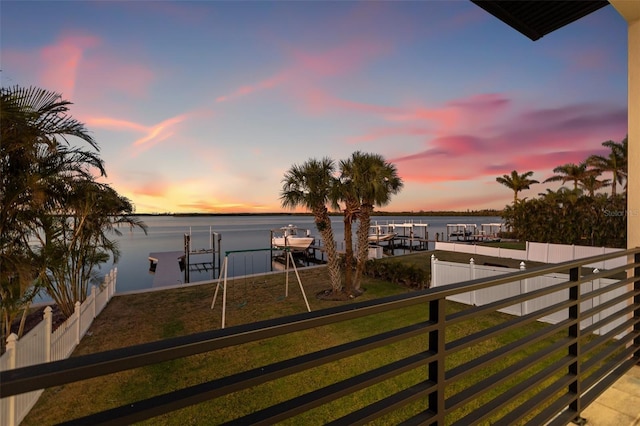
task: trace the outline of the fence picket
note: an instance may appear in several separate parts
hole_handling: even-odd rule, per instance
[[[92,286],[91,294],[82,304],[76,301],[74,313],[52,333],[53,312],[51,306],[44,308],[43,321],[18,340],[17,335],[12,333],[7,339],[6,351],[0,358],[0,369],[5,370],[68,358],[88,330],[93,321],[107,304],[115,293],[117,271],[115,267],[105,276],[103,284],[97,292],[96,285]],[[38,400],[43,391],[40,390],[0,399],[0,425],[15,426],[21,422]]]

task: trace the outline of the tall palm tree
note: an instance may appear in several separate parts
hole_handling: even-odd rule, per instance
[[[339,167],[341,176],[338,180],[333,197],[334,207],[339,208],[340,202],[344,202],[343,216],[345,240],[345,258],[344,262],[345,272],[345,284],[344,282],[345,293],[352,295],[354,286],[353,273],[354,258],[352,225],[360,217],[360,203],[354,182],[351,176],[353,175],[353,161],[349,160],[340,160]]]
[[[559,166],[553,169],[554,175],[546,179],[543,183],[561,181],[563,184],[569,181],[573,181],[574,186],[574,190],[578,189],[579,182],[580,182],[592,175],[597,175],[598,171],[588,169],[588,165],[586,161],[584,161],[578,164],[569,163]]]
[[[622,184],[626,178],[627,172],[627,157],[628,147],[627,136],[623,141],[619,143],[609,140],[602,143],[603,146],[607,147],[611,150],[607,156],[596,155],[592,155],[587,159],[587,163],[600,173],[605,172],[609,172],[613,175],[611,180],[612,196],[616,195],[617,184]]]
[[[370,218],[376,206],[383,206],[389,203],[392,195],[397,194],[403,186],[402,180],[398,175],[396,167],[392,164],[385,161],[383,157],[377,154],[358,152],[353,153],[350,159],[350,167],[346,176],[351,179],[354,192],[360,204],[358,220],[357,239],[357,265],[354,280],[354,292],[359,293],[365,264],[368,258],[368,238],[370,223]]]
[[[331,202],[336,180],[334,176],[335,166],[334,161],[326,157],[320,160],[311,159],[300,165],[293,165],[285,174],[280,198],[282,206],[286,208],[303,207],[311,211],[314,217],[315,224],[324,242],[327,256],[329,275],[332,290],[335,296],[342,291],[339,260],[327,205]]]
[[[592,197],[595,195],[595,192],[603,188],[607,187],[611,185],[611,179],[598,180],[596,175],[590,175],[579,182],[579,187],[588,192],[589,196]]]
[[[505,174],[505,175],[496,178],[497,182],[502,184],[514,191],[514,206],[518,200],[518,193],[522,191],[530,188],[530,185],[534,184],[539,183],[538,181],[530,178],[533,174],[533,171],[529,171],[522,174],[520,174],[515,170],[513,170],[510,175]]]

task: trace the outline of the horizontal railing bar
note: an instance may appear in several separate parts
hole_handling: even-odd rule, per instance
[[[609,372],[609,374],[601,374],[600,369],[598,372],[598,376],[600,379],[593,381],[587,379],[584,383],[587,390],[583,395],[583,407],[586,407],[594,401],[614,383],[624,375],[630,368],[638,363],[640,359],[636,357],[630,357],[630,354],[634,352],[628,348],[615,359],[618,363],[618,366],[612,370],[610,366],[608,368],[604,366],[601,369],[602,371]]]
[[[593,299],[594,297],[601,296],[607,294],[624,287],[627,287],[635,281],[635,277],[630,277],[623,280],[617,281],[614,283],[609,284],[596,290],[591,291],[587,293],[583,293],[582,298],[583,301]]]
[[[501,308],[523,303],[545,295],[554,293],[571,288],[577,283],[574,281],[565,281],[565,282],[557,284],[551,287],[545,287],[513,296],[483,305],[477,306],[454,313],[447,316],[447,323],[454,324],[463,321],[469,316],[476,316],[493,312]]]
[[[523,316],[515,316],[514,318],[503,323],[477,332],[453,341],[446,344],[447,355],[463,349],[481,341],[487,340],[488,338],[502,334],[507,331],[534,322],[543,317],[561,310],[569,308],[578,302],[568,299],[558,303],[542,309],[537,310]]]
[[[434,424],[434,420],[438,416],[431,410],[427,409],[400,423],[398,426],[418,426],[429,425]]]
[[[452,410],[475,399],[516,375],[526,370],[541,360],[552,355],[562,349],[565,349],[574,342],[564,339],[556,342],[540,350],[505,368],[497,373],[487,377],[480,381],[447,399],[445,403],[448,411]]]
[[[436,357],[432,352],[426,351],[385,365],[348,378],[316,390],[279,403],[224,424],[249,425],[270,425],[340,398],[344,396],[411,370],[425,365]]]
[[[566,388],[578,379],[574,376],[570,375],[565,375],[559,380],[555,381],[536,395],[524,402],[504,416],[499,420],[495,422],[495,425],[509,426],[515,424],[531,411],[531,407],[541,406],[547,401],[559,392]],[[566,396],[569,403],[573,402],[578,396],[567,392],[564,396]],[[543,410],[537,415],[547,417]],[[533,425],[539,425],[545,423],[530,423]]]
[[[629,285],[635,281],[635,277],[628,277],[617,281],[613,283],[602,286],[597,289],[584,293],[583,292],[581,296],[583,300],[587,300],[592,299],[597,296],[600,296],[611,292],[619,288]]]
[[[622,350],[619,345],[606,347],[590,358],[583,362],[582,367],[583,375],[586,377],[581,377],[585,384],[585,388],[588,388],[605,376],[598,376],[598,372],[602,373],[601,367],[597,367],[598,363],[608,364],[610,370],[611,359],[615,359],[619,357],[625,358],[633,355],[634,347],[638,349],[637,345],[631,345],[627,348],[624,348],[625,345],[633,340],[639,334],[630,334],[619,342],[622,346]],[[587,377],[587,372],[593,368],[596,368],[594,372],[590,373]]]
[[[242,344],[317,327],[415,305],[433,297],[434,290],[429,289],[413,293],[406,293],[375,300],[362,302],[262,321],[147,343],[91,354],[74,357],[63,360],[4,371],[0,372],[0,382],[4,384],[0,389],[0,398],[126,370]]]
[[[616,336],[620,334],[640,321],[640,318],[633,317],[617,326],[606,333],[583,345],[582,349],[582,353],[588,353],[595,349],[594,348],[602,345],[606,343],[614,341]],[[629,331],[631,332],[627,334],[633,334],[633,331]]]
[[[446,378],[447,382],[459,380],[462,377],[473,372],[489,363],[489,361],[501,358],[512,354],[522,349],[521,340],[516,340],[495,350],[475,358],[470,361],[453,368],[446,372]],[[536,343],[561,331],[566,330],[571,323],[575,323],[575,320],[567,319],[562,322],[545,327],[531,334],[528,341],[529,344]],[[575,342],[575,338],[566,341],[571,342]],[[562,338],[569,339],[567,336]]]
[[[532,419],[526,423],[529,425],[534,426],[544,425],[549,426],[553,425],[560,426],[566,426],[576,418],[578,414],[573,410],[570,409],[570,404],[576,400],[576,396],[568,393],[566,393],[546,407]],[[559,415],[557,413],[563,410],[564,407],[566,410]],[[508,423],[504,423],[505,426],[512,426]]]
[[[111,409],[78,419],[76,424],[108,424],[113,421],[117,424],[128,423],[147,419],[154,416],[179,409],[264,383],[280,377],[296,373],[359,353],[422,334],[434,326],[429,321],[408,326],[340,345],[271,364],[172,392]],[[156,407],[163,407],[164,411],[158,412]],[[167,400],[171,403],[162,402]]]
[[[632,313],[636,309],[640,308],[640,304],[635,304],[631,305],[626,305],[626,307],[616,312],[616,315],[610,315],[604,318],[602,318],[590,325],[582,329],[582,334],[590,334],[612,322],[625,317]],[[584,312],[583,316],[588,318],[592,318],[593,316],[602,311],[593,312],[590,310]]]
[[[543,265],[522,271],[517,271],[501,275],[498,277],[482,278],[456,283],[449,284],[443,287],[436,287],[441,289],[440,295],[447,297],[462,293],[473,291],[521,280],[556,272],[565,273],[571,268],[580,267],[590,263],[622,257],[640,253],[640,246],[626,251],[598,255],[564,262],[552,265]]]
[[[400,391],[392,395],[347,415],[336,420],[325,424],[325,426],[333,426],[348,425],[363,424],[376,419],[396,409],[400,408],[418,400],[431,393],[437,389],[437,383],[427,380]]]
[[[518,397],[524,392],[543,382],[564,368],[575,362],[575,358],[570,356],[566,356],[561,359],[546,367],[533,375],[510,388],[508,392],[504,392],[490,401],[487,402],[454,424],[458,426],[463,426],[471,424],[476,424],[490,416],[499,408],[503,407]],[[572,377],[567,382],[575,381],[578,378]]]

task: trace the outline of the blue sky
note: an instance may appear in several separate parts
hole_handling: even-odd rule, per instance
[[[626,23],[610,5],[533,43],[469,1],[355,2],[320,2],[134,1],[112,2],[88,1],[1,1],[1,85],[37,86],[59,93],[72,103],[71,114],[85,124],[99,143],[108,174],[104,181],[132,200],[138,212],[282,212],[279,199],[284,173],[292,166],[313,158],[347,159],[355,150],[380,154],[395,165],[406,186],[383,211],[501,209],[514,195],[494,179],[513,170],[534,172],[534,178],[543,182],[559,164],[583,161],[589,154],[602,153],[602,141],[623,139],[627,132]],[[530,197],[555,186],[541,184],[522,194]]]

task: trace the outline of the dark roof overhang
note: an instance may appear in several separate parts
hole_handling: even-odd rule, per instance
[[[608,0],[584,0],[562,1],[532,0],[515,1],[487,0],[470,0],[475,4],[529,38],[534,41],[599,9],[609,4]]]

